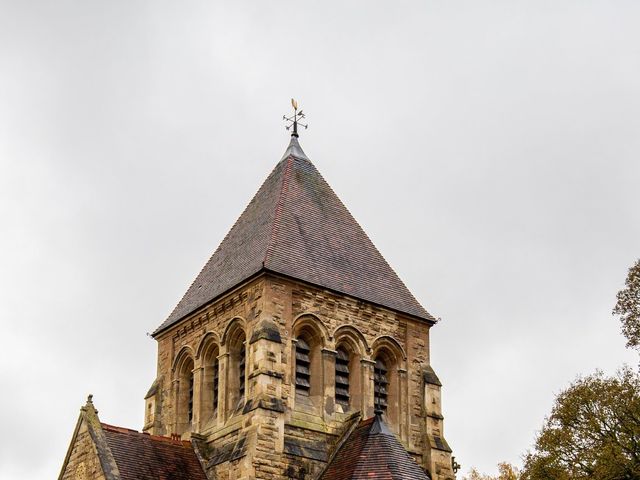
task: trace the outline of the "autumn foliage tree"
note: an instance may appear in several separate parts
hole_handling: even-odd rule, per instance
[[[550,415],[546,419],[536,439],[533,449],[525,455],[523,469],[519,472],[508,464],[500,464],[498,477],[483,475],[473,468],[464,480],[640,480],[640,374],[629,367],[624,367],[614,377],[607,377],[601,372],[579,378],[557,396]],[[627,340],[627,346],[640,351],[640,259],[629,270],[624,289],[620,290],[613,313],[620,316],[623,334]]]
[[[625,367],[614,377],[606,377],[600,372],[577,380],[557,397],[553,408],[536,440],[534,450],[525,456],[522,480],[623,480],[640,479],[640,378],[637,373]]]
[[[626,366],[613,377],[606,377],[601,371],[577,380],[557,396],[552,410],[536,440],[534,449],[525,456],[522,480],[625,480],[640,479],[640,374]],[[640,259],[629,269],[624,288],[617,295],[617,301],[613,313],[620,316],[623,333],[627,340],[627,346],[640,350]]]
[[[625,283],[625,288],[619,291],[617,295],[617,302],[613,311],[614,314],[619,315],[622,325],[622,332],[627,340],[627,346],[633,348],[640,349],[640,259],[629,270]]]

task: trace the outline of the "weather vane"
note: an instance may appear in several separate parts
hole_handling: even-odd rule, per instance
[[[294,110],[294,114],[289,117],[283,115],[283,120],[287,123],[286,128],[288,130],[292,129],[292,137],[298,137],[298,124],[306,129],[308,128],[308,124],[304,124],[300,122],[300,119],[306,119],[305,115],[302,110],[298,111],[298,104],[296,100],[292,98],[291,100],[291,104]]]

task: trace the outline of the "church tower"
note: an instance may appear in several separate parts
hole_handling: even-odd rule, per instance
[[[152,333],[158,344],[157,377],[145,398],[145,433],[192,442],[208,478],[223,480],[283,479],[353,479],[363,458],[383,457],[410,472],[396,478],[454,479],[451,450],[444,438],[440,396],[441,383],[430,365],[429,334],[436,321],[411,294],[299,146],[296,124],[287,150],[168,318]]]

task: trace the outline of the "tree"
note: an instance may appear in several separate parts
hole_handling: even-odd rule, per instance
[[[485,475],[480,473],[474,468],[472,468],[467,476],[463,477],[463,480],[520,480],[520,473],[516,467],[506,462],[502,462],[498,464],[498,475],[496,476]]]
[[[613,313],[621,316],[622,332],[627,340],[627,347],[640,349],[640,259],[629,270],[625,283],[625,288],[619,291],[617,295],[617,301]]]
[[[640,376],[626,366],[614,377],[605,377],[602,372],[578,379],[557,397],[553,408],[536,440],[534,451],[525,455],[522,480],[623,480],[640,479]]]

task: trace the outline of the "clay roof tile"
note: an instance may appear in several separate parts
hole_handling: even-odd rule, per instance
[[[190,442],[152,435],[125,428],[110,425],[101,423],[107,443],[120,472],[121,480],[208,480]]]
[[[282,160],[278,163],[165,322],[155,331],[155,335],[175,324],[183,318],[263,270],[271,271],[339,292],[432,322],[436,320],[419,303],[389,265],[363,230],[302,150],[296,138],[292,137],[291,143]]]
[[[387,427],[379,415],[361,422],[342,445],[320,476],[318,480],[369,480],[373,478],[377,480],[430,480],[429,476],[412,458],[395,436]]]

